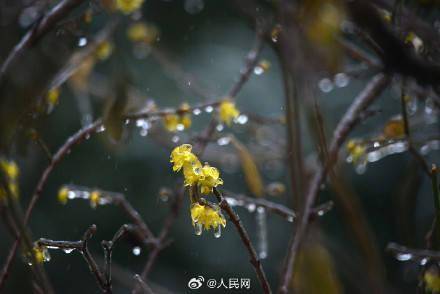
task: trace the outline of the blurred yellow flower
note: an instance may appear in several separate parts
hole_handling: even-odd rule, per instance
[[[68,199],[69,189],[66,187],[62,187],[58,192],[58,193],[57,197],[59,202],[64,205],[67,203]]]
[[[434,293],[436,293],[440,292],[440,276],[437,269],[429,269],[425,272],[424,276],[425,288],[430,291]]]
[[[236,108],[235,103],[228,99],[224,99],[226,100],[222,101],[219,107],[219,115],[220,121],[229,125],[231,124],[232,120],[238,117],[240,113],[238,109]]]
[[[220,174],[217,168],[213,167],[212,168],[209,164],[205,164],[202,169],[202,173],[199,179],[198,183],[201,189],[201,193],[204,194],[208,194],[212,192],[213,191],[213,187],[216,187],[223,184],[223,180],[220,178]]]
[[[350,140],[349,140],[346,146],[348,152],[350,156],[353,163],[355,164],[359,162],[365,156],[366,152],[366,146],[357,140],[352,140],[354,139]]]
[[[5,159],[1,159],[0,162],[0,168],[1,168],[3,173],[6,175],[9,180],[15,180],[17,177],[19,173],[19,170],[17,164],[13,161],[9,161]]]
[[[163,121],[165,127],[168,131],[172,132],[176,132],[179,122],[179,116],[175,114],[168,114],[164,116]]]
[[[100,201],[101,195],[99,191],[92,191],[90,195],[90,204],[92,208],[96,208]]]
[[[116,0],[116,8],[125,14],[129,14],[139,9],[142,5],[144,1],[145,0]]]
[[[157,28],[153,25],[149,24],[147,24],[144,22],[137,22],[133,24],[128,28],[127,33],[128,39],[134,42],[144,42],[148,44],[151,44],[155,42],[158,36],[159,32]]]
[[[113,46],[111,42],[107,41],[104,41],[99,44],[98,45],[95,52],[97,58],[101,60],[104,60],[108,58],[111,54],[113,50]]]
[[[51,108],[58,104],[60,93],[60,91],[58,87],[56,87],[49,90],[46,96],[47,102]]]
[[[226,220],[222,214],[220,213],[219,209],[214,209],[208,206],[201,205],[198,203],[194,203],[191,207],[191,215],[193,226],[195,226],[198,224],[202,225],[206,230],[212,228],[216,229],[220,226],[226,227]]]

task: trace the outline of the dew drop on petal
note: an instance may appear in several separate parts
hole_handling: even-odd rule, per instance
[[[195,223],[194,225],[195,235],[200,236],[202,234],[203,228],[202,224],[200,223]]]
[[[221,236],[221,225],[218,225],[217,228],[214,228],[214,237],[216,238],[220,238]]]

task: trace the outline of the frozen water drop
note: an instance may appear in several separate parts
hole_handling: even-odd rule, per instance
[[[335,75],[334,82],[337,87],[341,88],[346,87],[349,83],[349,77],[344,73],[339,73]]]
[[[185,128],[186,127],[182,124],[177,124],[176,128],[178,132],[179,131],[183,131]]]
[[[223,131],[224,127],[222,124],[218,124],[216,127],[216,130],[219,132]]]
[[[87,45],[87,38],[85,37],[80,37],[78,41],[78,45],[79,47],[83,47]]]
[[[399,253],[396,255],[396,259],[400,261],[407,261],[412,259],[413,257],[413,255],[409,253]]]
[[[239,124],[243,124],[242,125],[247,123],[248,121],[248,116],[243,114],[242,114],[238,116],[234,121]]]
[[[136,246],[132,248],[132,251],[133,255],[138,256],[141,254],[141,248],[138,246]]]
[[[171,140],[172,140],[173,143],[178,143],[180,139],[180,137],[176,135],[174,136],[173,136]]]
[[[224,146],[229,144],[231,140],[231,138],[229,137],[222,137],[217,140],[217,144],[220,146]]]
[[[76,249],[72,248],[67,248],[63,249],[63,252],[67,254],[73,253],[72,252]]]
[[[293,222],[294,221],[294,217],[290,215],[287,217],[287,221],[289,222]]]
[[[202,233],[203,227],[201,223],[195,223],[194,225],[195,235],[200,236]]]
[[[210,113],[213,111],[213,107],[212,106],[208,106],[206,107],[205,108],[205,112]]]
[[[218,225],[217,228],[214,228],[214,237],[216,238],[220,238],[221,236],[221,225]]]
[[[253,203],[249,203],[246,207],[249,212],[254,212],[256,208],[256,205]]]
[[[322,92],[327,93],[331,92],[333,89],[333,84],[331,80],[327,78],[325,78],[320,80],[318,86]]]
[[[261,66],[257,65],[254,69],[254,74],[259,75],[263,74],[264,70]]]
[[[193,110],[193,114],[197,116],[198,115],[200,115],[202,111],[198,108],[196,108]]]
[[[105,131],[105,127],[106,126],[102,125],[98,127],[96,131],[97,133],[104,132]]]

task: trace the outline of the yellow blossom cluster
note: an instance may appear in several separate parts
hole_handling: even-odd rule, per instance
[[[65,205],[69,199],[73,199],[78,198],[88,199],[90,202],[90,206],[95,209],[98,205],[102,204],[102,196],[100,191],[95,190],[89,193],[87,192],[85,193],[81,191],[76,191],[72,190],[65,186],[64,186],[59,189],[57,196],[58,201],[62,204]]]
[[[127,32],[127,38],[133,42],[141,42],[145,43],[149,45],[153,44],[157,39],[159,35],[159,31],[156,26],[142,22],[135,22],[128,27]]]
[[[432,267],[425,272],[423,278],[425,286],[425,288],[433,293],[439,293],[440,291],[440,277],[438,269],[436,267]]]
[[[203,194],[208,194],[213,192],[213,188],[223,184],[223,180],[220,178],[220,174],[217,168],[213,167],[206,163],[203,167],[197,156],[192,153],[192,146],[189,144],[184,144],[174,148],[170,157],[170,162],[173,163],[173,171],[178,172],[183,170],[184,180],[185,186],[195,187]],[[193,225],[196,229],[196,234],[200,235],[203,227],[207,230],[214,228],[214,236],[219,237],[220,235],[220,228],[221,226],[225,227],[226,221],[219,208],[213,204],[203,203],[202,204],[194,201],[191,206],[191,217]]]
[[[191,207],[191,216],[192,222],[194,226],[199,224],[207,230],[211,229],[209,228],[217,229],[221,226],[226,227],[226,220],[221,213],[219,208],[217,207],[214,208],[207,205],[202,205],[198,203],[194,203]]]
[[[227,124],[228,125],[230,125],[233,120],[234,119],[238,117],[240,113],[238,109],[236,108],[235,104],[232,100],[228,99],[224,99],[220,104],[218,109],[220,121]]]
[[[0,173],[6,182],[7,188],[9,190],[8,193],[11,193],[11,197],[12,196],[16,198],[18,197],[18,185],[17,181],[19,173],[19,169],[17,165],[14,161],[10,161],[5,159],[0,159]],[[4,187],[0,187],[0,200],[4,199],[6,197],[7,193],[7,191],[5,191]]]
[[[192,124],[191,114],[189,113],[190,107],[188,103],[183,103],[180,107],[178,111],[178,114],[174,113],[167,114],[164,116],[163,121],[165,127],[168,131],[173,132],[179,131],[190,128]]]
[[[35,244],[32,250],[33,256],[33,260],[34,258],[35,262],[42,264],[41,263],[50,261],[50,256],[48,250],[46,246],[42,246],[37,244]],[[29,264],[32,265],[32,260],[31,261],[30,259]]]
[[[184,144],[177,147],[171,152],[170,161],[173,165],[173,170],[177,172],[183,168],[183,172],[185,181],[185,186],[192,186],[197,185],[200,189],[201,194],[208,194],[212,192],[213,188],[223,184],[223,180],[220,178],[220,174],[217,168],[213,167],[206,163],[203,167],[197,156],[192,153],[192,145],[188,144]]]
[[[366,145],[362,142],[358,140],[352,139],[353,140],[349,140],[346,146],[349,156],[354,164],[356,164],[365,159],[367,149]]]
[[[144,1],[145,0],[115,0],[116,2],[116,8],[124,14],[130,14],[140,9]]]

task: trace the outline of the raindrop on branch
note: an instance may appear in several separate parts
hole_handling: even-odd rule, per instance
[[[132,251],[133,255],[138,256],[141,254],[141,248],[138,246],[136,246],[132,248]]]

